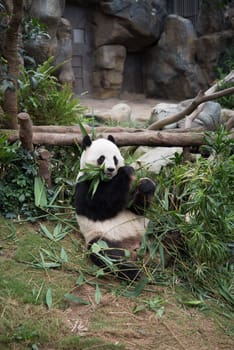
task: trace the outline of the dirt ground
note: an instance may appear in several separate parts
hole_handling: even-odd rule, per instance
[[[85,97],[80,98],[82,105],[88,107],[88,113],[94,113],[96,112],[101,113],[108,112],[112,107],[118,103],[124,103],[128,104],[131,108],[132,112],[131,116],[133,121],[137,118],[138,121],[144,122],[148,120],[151,114],[152,108],[157,104],[161,102],[165,102],[165,100],[146,98],[142,95],[130,94],[125,97],[120,99],[116,98],[107,99],[103,100]],[[166,102],[172,102],[171,100]]]
[[[136,350],[138,349],[147,350],[234,350],[234,339],[228,334],[224,334],[227,330],[219,327],[217,323],[196,308],[187,308],[175,302],[176,295],[165,288],[157,287],[154,293],[144,296],[152,299],[160,295],[165,301],[165,308],[162,317],[158,317],[156,313],[151,310],[144,310],[138,313],[133,312],[135,306],[138,301],[131,299],[113,295],[109,293],[105,294],[98,305],[94,302],[94,289],[88,286],[84,286],[76,291],[79,296],[84,297],[90,301],[91,305],[76,306],[73,304],[70,308],[65,311],[64,318],[72,333],[82,336],[88,337],[88,336],[100,338],[107,342],[110,342],[116,345],[124,345],[126,350]]]

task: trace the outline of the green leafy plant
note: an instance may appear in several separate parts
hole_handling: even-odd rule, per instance
[[[52,241],[57,242],[64,238],[67,235],[71,232],[71,227],[67,225],[68,226],[63,227],[61,223],[59,221],[54,228],[53,231],[50,230],[46,227],[47,226],[40,223],[40,230],[43,235]]]
[[[228,266],[230,257],[229,243],[233,243],[234,221],[234,158],[233,153],[234,141],[222,127],[217,133],[207,134],[207,142],[206,149],[211,155],[207,158],[200,157],[193,165],[189,163],[177,165],[173,164],[164,169],[159,177],[156,195],[157,200],[149,214],[152,221],[152,227],[148,234],[150,249],[153,259],[159,251],[160,244],[164,247],[164,251],[168,254],[168,247],[165,243],[168,238],[168,234],[178,231],[181,242],[177,241],[170,243],[170,254],[175,262],[177,276],[187,281],[194,291],[208,291],[213,294],[221,294],[221,288],[216,286],[221,274],[228,277],[225,281],[227,285],[231,286],[230,271]],[[156,264],[152,264],[149,273],[152,279],[162,266],[158,265],[158,269],[153,270]]]
[[[34,261],[32,262],[28,262],[28,264],[35,268],[42,269],[60,268],[63,264],[68,262],[68,259],[67,254],[64,248],[62,246],[59,254],[51,249],[50,250],[48,249],[40,248],[39,255],[39,257],[34,257]]]
[[[24,18],[22,26],[23,26],[22,33],[22,38],[24,42],[34,40],[38,40],[42,38],[49,39],[50,39],[50,37],[47,31],[46,25],[45,24],[40,22],[38,18],[37,18],[28,17]]]
[[[19,109],[29,113],[35,124],[40,125],[68,125],[78,123],[79,120],[83,115],[85,107],[81,106],[78,98],[74,96],[71,88],[67,85],[61,86],[55,76],[53,75],[58,68],[58,66],[53,66],[53,57],[51,57],[41,65],[38,66],[36,70],[31,69],[27,70],[23,67],[21,67],[20,75],[18,83],[19,84],[18,95]]]
[[[0,194],[1,201],[0,214],[13,219],[19,215],[24,215],[28,217],[36,213],[37,211],[34,205],[34,179],[37,173],[37,166],[34,155],[22,148],[18,142],[12,145],[9,145],[5,137],[0,137],[3,147],[1,150],[1,165],[0,169],[1,171]]]
[[[97,189],[100,182],[105,181],[109,181],[110,179],[105,173],[105,166],[104,164],[100,166],[96,166],[92,164],[89,164],[87,163],[85,168],[81,169],[80,171],[84,173],[79,179],[78,182],[89,181],[90,181],[89,192],[91,192],[92,197],[93,197]]]
[[[14,89],[14,77],[9,75],[8,72],[8,63],[6,59],[2,56],[0,56],[0,96],[0,103],[2,103],[3,102],[5,93],[7,89],[15,90]]]
[[[233,109],[234,107],[234,95],[232,94],[228,96],[224,96],[218,99],[217,102],[219,102],[223,108]],[[234,87],[234,83],[232,82],[226,82],[226,83],[221,81],[218,86],[218,91],[219,91],[232,87]]]

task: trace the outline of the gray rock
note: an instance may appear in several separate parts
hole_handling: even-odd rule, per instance
[[[57,35],[58,44],[56,58],[56,64],[58,64],[63,63],[63,64],[59,69],[57,73],[59,81],[64,84],[64,83],[73,85],[74,79],[75,79],[71,61],[72,59],[72,46],[71,42],[72,30],[70,22],[66,19],[65,18],[61,18],[61,19],[58,26]]]
[[[156,105],[152,110],[149,123],[151,124],[157,121],[164,119],[169,116],[173,115],[183,110],[183,107],[177,104],[173,103],[160,103]],[[165,125],[165,129],[173,129],[178,127],[177,123],[173,123],[166,126]]]
[[[126,50],[124,46],[118,45],[106,45],[97,49],[95,53],[95,65],[93,75],[93,81],[94,93],[95,97],[102,98],[109,98],[119,96],[123,80],[123,75],[124,63],[126,55]]]
[[[111,120],[113,121],[122,122],[127,122],[131,121],[131,115],[132,111],[130,106],[128,104],[124,103],[119,103],[115,105],[114,105],[111,110],[110,112],[111,116]]]
[[[196,128],[200,127],[206,130],[216,130],[219,125],[220,125],[221,121],[221,107],[219,103],[211,101],[207,101],[202,105],[202,109],[195,119],[192,123],[192,128]],[[159,120],[164,119],[169,116],[176,114],[184,110],[193,100],[185,100],[178,104],[164,103],[160,103],[155,106],[152,110],[150,121],[150,125],[154,122]],[[169,129],[178,128],[184,128],[184,118],[176,123],[170,124],[164,127],[164,129],[169,128]]]
[[[172,162],[173,157],[176,153],[180,154],[184,151],[182,147],[154,147],[156,148],[152,148],[137,159],[137,160],[133,165],[136,169],[142,167],[156,173],[160,172],[161,168]]]
[[[138,51],[152,44],[158,40],[162,32],[166,14],[165,9],[160,5],[160,1],[155,0],[151,1],[147,0],[143,1],[121,0],[114,0],[110,1],[101,1],[101,12],[96,13],[94,20],[95,26],[95,38],[94,38],[96,47],[108,44],[122,44],[130,51]]]
[[[149,96],[156,96],[171,99],[176,99],[180,100],[186,98],[196,95],[198,91],[207,87],[207,82],[200,67],[196,64],[195,57],[195,46],[194,42],[197,37],[194,29],[192,23],[188,20],[179,16],[171,15],[167,17],[164,31],[159,41],[158,45],[155,46],[146,53],[144,75],[145,79],[146,93]]]

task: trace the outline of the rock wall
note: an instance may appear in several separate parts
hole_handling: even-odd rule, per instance
[[[66,62],[57,73],[62,83],[73,83],[74,77],[71,63],[72,51],[72,29],[68,20],[62,17],[64,9],[69,3],[89,8],[93,15],[92,23],[93,43],[92,50],[93,68],[90,74],[94,95],[100,98],[118,97],[123,89],[123,82],[128,79],[127,61],[134,65],[134,57],[141,57],[135,68],[131,67],[130,73],[141,76],[142,92],[148,96],[175,99],[182,99],[192,97],[201,89],[206,89],[215,77],[214,69],[223,53],[229,48],[234,47],[234,1],[229,1],[229,8],[225,10],[214,6],[214,1],[208,0],[202,0],[196,29],[190,21],[175,15],[167,15],[166,8],[167,0],[67,0],[30,0],[25,3],[25,13],[33,17],[37,17],[40,21],[46,24],[50,35],[50,39],[40,38],[31,42],[27,42],[25,49],[39,64],[52,55],[55,56],[55,63]],[[131,60],[127,60],[131,56]]]

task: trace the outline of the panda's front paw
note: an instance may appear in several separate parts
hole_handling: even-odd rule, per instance
[[[153,195],[155,191],[156,186],[153,180],[152,180],[148,178],[142,178],[139,183],[138,186],[138,190],[146,195]]]
[[[133,167],[129,166],[125,165],[127,166],[124,166],[120,168],[119,167],[118,174],[120,174],[127,175],[130,180],[133,180],[134,178],[134,176],[135,172]]]

